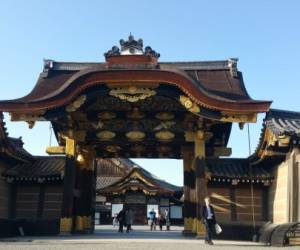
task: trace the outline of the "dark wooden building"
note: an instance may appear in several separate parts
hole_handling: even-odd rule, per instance
[[[182,209],[183,205],[180,199],[183,193],[183,188],[171,184],[150,173],[129,159],[120,159],[105,160],[99,160],[102,162],[110,162],[110,169],[117,169],[123,166],[126,166],[126,174],[124,174],[120,177],[107,177],[106,180],[112,180],[104,186],[102,182],[97,185],[97,197],[105,197],[105,203],[109,204],[111,215],[118,213],[123,208],[131,208],[133,212],[134,224],[147,224],[148,212],[153,208],[156,212],[161,211],[162,213],[167,209],[170,213],[171,223],[182,224],[183,222],[183,218]],[[104,178],[103,176],[98,174],[98,180]],[[101,169],[103,164],[98,164]],[[116,173],[121,171],[112,171]]]
[[[3,119],[1,112],[0,121],[0,169],[1,173],[0,186],[0,197],[1,201],[0,206],[0,236],[22,235],[23,234],[30,235],[55,234],[59,233],[59,224],[61,213],[64,171],[65,165],[65,157],[33,156],[24,149],[22,140],[9,137]]]
[[[99,191],[100,190],[116,182],[129,173],[132,167],[127,161],[126,159],[118,158],[113,158],[111,159],[97,159],[97,175],[96,188],[97,192],[96,199],[96,204],[95,223],[96,225],[103,224],[112,224],[112,205],[108,202],[106,197],[100,194]]]

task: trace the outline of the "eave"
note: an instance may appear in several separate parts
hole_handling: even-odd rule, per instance
[[[112,69],[108,70],[101,67],[94,67],[91,69],[86,69],[78,72],[73,75],[56,90],[47,95],[41,96],[32,100],[24,98],[6,101],[0,101],[0,110],[7,112],[18,113],[31,113],[39,115],[47,110],[59,107],[67,104],[83,91],[91,87],[103,84],[126,86],[133,83],[137,86],[141,86],[161,83],[166,83],[177,87],[183,91],[188,97],[196,103],[205,107],[218,110],[232,114],[249,114],[269,111],[271,101],[256,101],[251,99],[243,100],[232,100],[216,96],[208,92],[197,82],[188,75],[182,70],[167,68],[169,69]]]

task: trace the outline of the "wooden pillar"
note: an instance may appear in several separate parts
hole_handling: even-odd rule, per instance
[[[186,147],[182,149],[183,166],[184,174],[184,225],[184,229],[183,234],[187,235],[192,233],[193,223],[193,210],[194,204],[192,203],[191,194],[191,190],[194,189],[194,177],[192,169],[192,163],[194,155],[192,148],[188,148]]]
[[[73,200],[74,196],[75,178],[76,169],[75,162],[75,142],[74,140],[70,138],[66,138],[66,161],[64,173],[63,194],[62,206],[60,224],[60,233],[63,234],[67,233],[71,233],[73,226]]]
[[[236,198],[236,192],[235,192],[236,190],[234,186],[232,184],[230,187],[230,201],[231,201],[230,205],[231,217],[231,221],[236,221],[237,219],[237,215]]]
[[[94,229],[94,226],[92,222],[93,214],[95,209],[93,207],[95,201],[96,187],[95,176],[94,172],[95,166],[95,161],[94,152],[88,149],[84,149],[78,153],[77,170],[78,173],[76,179],[76,187],[78,195],[75,200],[75,207],[74,212],[76,216],[75,231],[81,233],[92,233]]]
[[[89,166],[86,170],[86,199],[85,220],[85,228],[86,232],[91,233],[93,233],[94,229],[94,217],[95,213],[96,195],[96,176],[95,171],[96,167],[96,162],[94,158],[92,157],[89,162]]]
[[[196,177],[195,186],[197,187],[195,188],[196,194],[196,217],[194,221],[194,229],[193,231],[199,236],[204,236],[205,232],[204,226],[202,222],[201,221],[201,215],[202,207],[204,204],[204,199],[207,194],[207,185],[205,175],[205,132],[202,130],[198,130],[195,135],[194,140],[195,158],[194,162]]]
[[[90,233],[93,233],[95,228],[95,221],[96,203],[96,194],[97,176],[97,161],[95,156],[93,162],[93,163],[92,180],[92,185],[90,185],[91,193],[91,201],[90,199],[91,204],[90,208],[91,220],[91,229]]]
[[[84,175],[85,171],[84,169],[84,165],[80,160],[81,155],[78,155],[76,161],[76,171],[75,186],[74,209],[73,209],[75,220],[74,231],[77,233],[83,233],[84,231],[83,219],[84,213],[84,181],[85,183]]]

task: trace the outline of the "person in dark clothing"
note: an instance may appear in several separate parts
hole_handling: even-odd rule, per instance
[[[205,243],[208,244],[213,245],[212,238],[212,232],[216,223],[216,221],[214,209],[211,205],[210,203],[210,199],[209,197],[205,197],[204,202],[205,200],[205,204],[202,209],[202,218],[203,222],[205,225],[206,230]]]
[[[119,232],[122,233],[123,233],[123,230],[124,224],[126,221],[126,214],[124,208],[118,213],[117,218],[119,222]]]
[[[133,213],[131,209],[130,208],[126,210],[125,217],[126,224],[127,228],[126,232],[129,233],[130,230],[132,230],[131,226],[133,223]]]
[[[163,227],[164,222],[164,218],[159,210],[158,213],[157,219],[159,226],[161,232]]]

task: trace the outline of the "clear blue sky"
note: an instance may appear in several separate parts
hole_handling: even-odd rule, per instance
[[[300,111],[299,91],[300,77],[300,1],[259,0],[255,1],[215,1],[211,0],[179,1],[164,0],[148,1],[144,0],[130,1],[65,1],[59,0],[43,1],[33,0],[25,1],[1,0],[0,12],[0,99],[11,99],[23,96],[32,89],[43,66],[42,59],[48,58],[60,61],[104,61],[103,53],[118,43],[120,38],[127,38],[130,31],[137,38],[142,38],[145,45],[149,45],[161,54],[161,61],[213,60],[239,57],[238,68],[243,72],[245,83],[248,91],[253,98],[273,100],[272,108],[277,108]],[[39,123],[30,131],[24,123],[7,123],[10,135],[16,137],[23,136],[25,148],[33,154],[44,154],[45,148],[49,143],[49,123]],[[140,160],[136,161],[155,174],[175,184],[182,184],[182,161],[150,161]],[[241,131],[234,125],[229,145],[233,148],[233,157],[246,157],[248,153],[246,130]],[[256,147],[261,127],[262,115],[257,124],[250,126],[251,132],[252,150]]]

